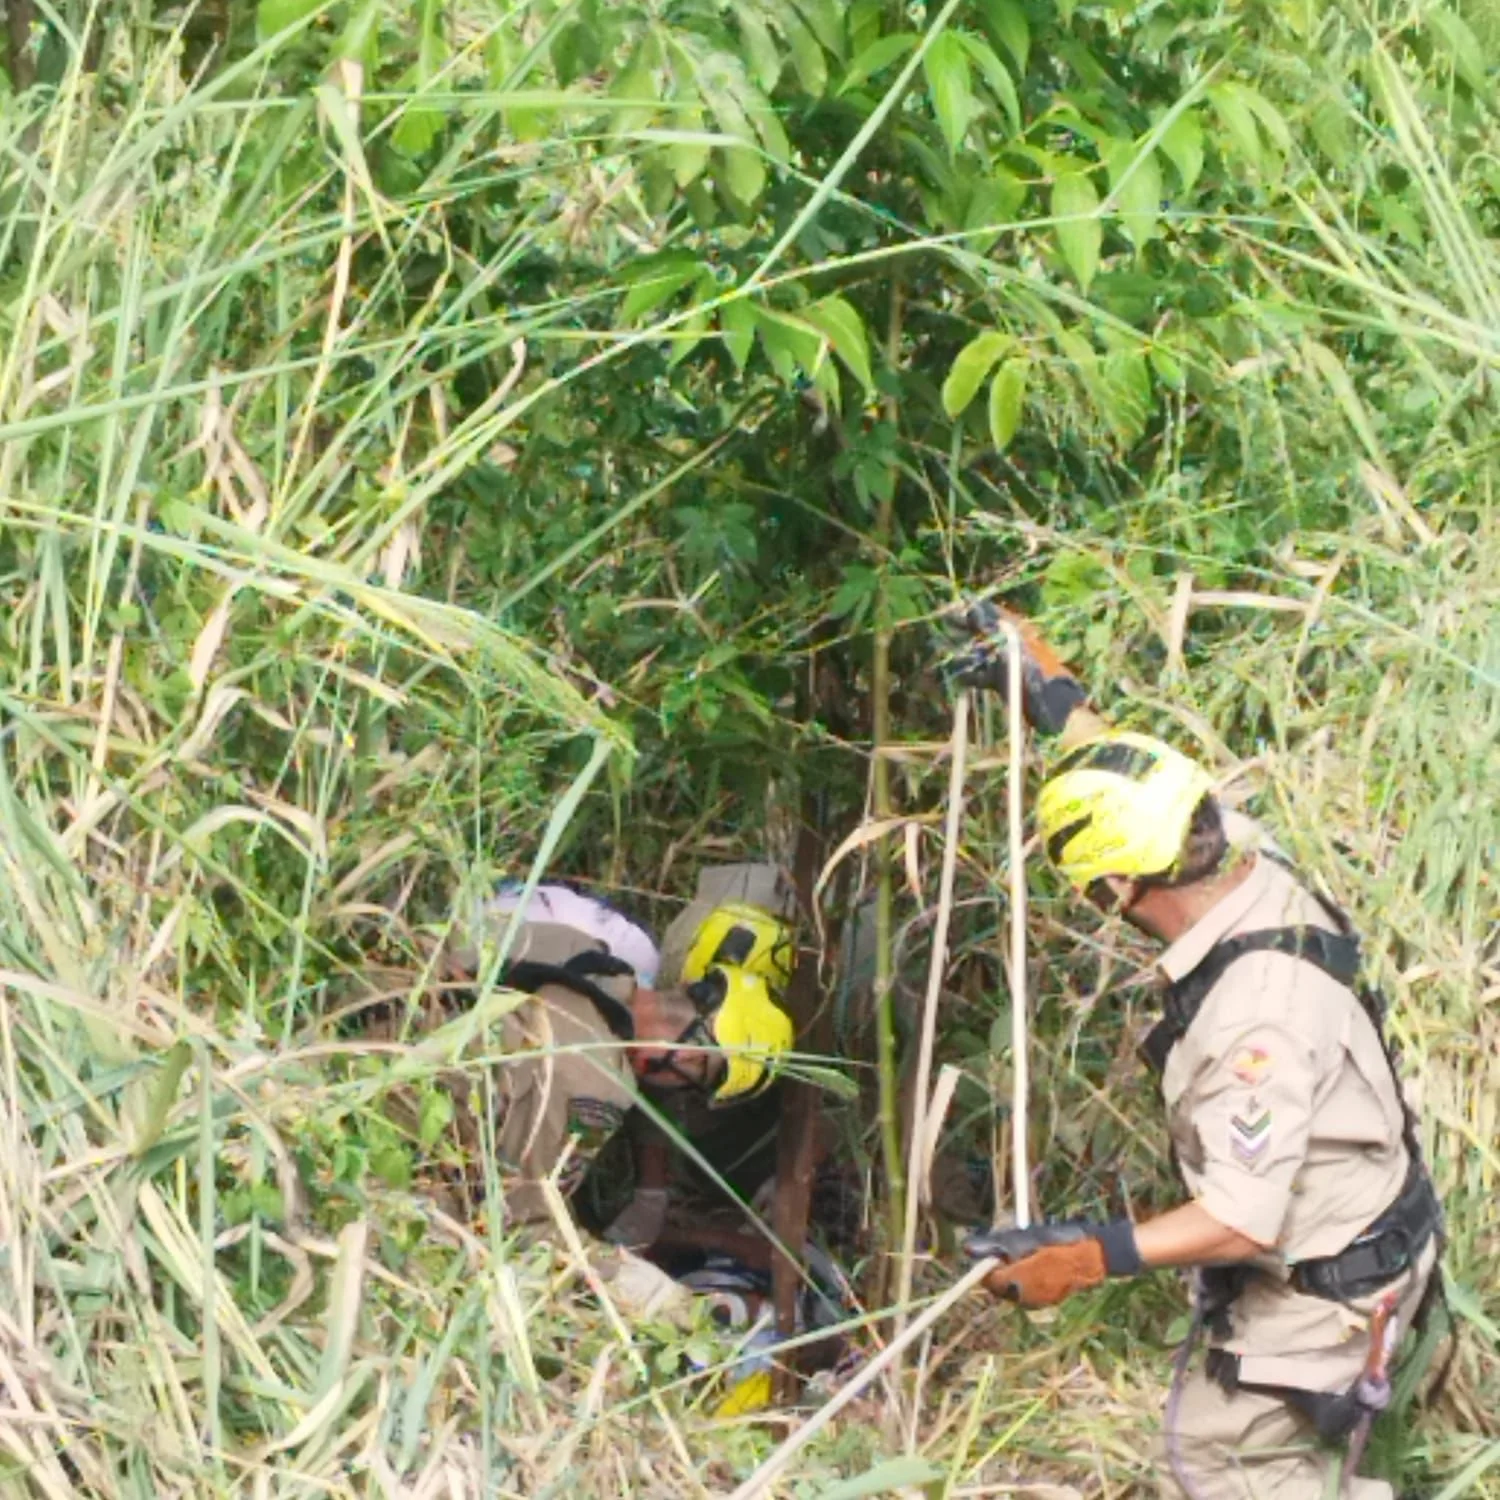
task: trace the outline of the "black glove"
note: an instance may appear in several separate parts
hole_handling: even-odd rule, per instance
[[[1059,734],[1073,710],[1088,699],[1085,691],[1031,624],[987,600],[969,601],[944,622],[959,646],[945,665],[952,680],[962,687],[987,688],[1007,695],[1009,687],[1009,643],[1001,621],[1008,620],[1018,629],[1021,641],[1022,710],[1029,724],[1041,734]]]
[[[1046,1222],[1023,1228],[995,1229],[973,1233],[964,1243],[964,1252],[974,1259],[998,1258],[1005,1262],[985,1279],[986,1290],[1027,1307],[1051,1306],[1078,1291],[1100,1284],[1107,1276],[1122,1277],[1138,1274],[1144,1267],[1134,1238],[1134,1226],[1126,1219],[1102,1224],[1077,1221]]]

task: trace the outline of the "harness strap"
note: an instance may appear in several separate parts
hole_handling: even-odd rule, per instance
[[[1309,962],[1338,983],[1353,989],[1361,960],[1359,940],[1349,931],[1336,932],[1305,924],[1241,933],[1214,946],[1196,968],[1168,988],[1162,1017],[1146,1038],[1141,1051],[1151,1070],[1160,1076],[1170,1055],[1194,1021],[1211,991],[1230,967],[1244,957],[1257,952],[1277,952]],[[1372,1015],[1372,1021],[1380,1031],[1379,1021]]]
[[[525,960],[507,966],[500,977],[501,983],[512,989],[533,993],[550,984],[567,988],[591,1002],[610,1031],[622,1041],[633,1041],[635,1034],[633,1018],[629,1008],[594,982],[590,975],[614,976],[633,971],[629,965],[605,953],[587,952],[576,955],[561,965]]]

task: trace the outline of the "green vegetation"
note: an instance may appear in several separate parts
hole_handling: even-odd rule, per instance
[[[711,1380],[681,1373],[682,1335],[646,1329],[633,1347],[559,1252],[436,1216],[412,1176],[445,1127],[439,1069],[483,1066],[499,994],[462,1033],[411,1045],[363,1043],[340,1026],[339,983],[371,953],[404,964],[500,873],[545,868],[636,891],[660,917],[701,858],[790,848],[804,810],[835,844],[866,816],[936,821],[950,713],[932,661],[932,616],[969,583],[1002,586],[1035,610],[1112,711],[1198,751],[1360,919],[1425,1098],[1465,1338],[1447,1399],[1381,1434],[1376,1459],[1441,1496],[1500,1495],[1500,1156],[1500,801],[1500,13],[1493,0],[1366,5],[837,0],[262,0],[258,7],[8,1],[8,82],[0,99],[0,984],[0,1469],[16,1495],[705,1494],[734,1487],[783,1429],[707,1418]],[[970,1304],[922,1354],[923,1382],[821,1436],[777,1493],[809,1497],[906,1451],[926,1460],[884,1476],[957,1496],[1015,1479],[1149,1493],[1150,1440],[1182,1296],[1165,1277],[1079,1299],[1046,1321]],[[1170,1201],[1165,1144],[1129,1050],[1133,1005],[1100,1001],[1144,956],[1047,891],[1038,870],[1032,932],[1038,1199],[1054,1212]],[[984,752],[972,773],[938,1058],[964,1067],[949,1143],[987,1155],[1003,1136],[1007,1093],[1003,762]],[[828,887],[831,923],[874,894],[883,974],[919,985],[939,859],[922,830],[862,846]],[[899,1223],[894,1075],[904,1018],[894,1002],[838,1012],[883,1221]],[[402,1136],[380,1106],[392,1087],[417,1096],[420,1141]],[[952,1278],[952,1257],[917,1267],[924,1299]]]

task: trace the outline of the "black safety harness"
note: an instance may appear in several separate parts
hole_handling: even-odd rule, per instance
[[[1243,933],[1218,942],[1195,968],[1168,987],[1162,1016],[1141,1047],[1143,1058],[1158,1078],[1219,980],[1236,962],[1253,953],[1277,952],[1311,964],[1355,995],[1380,1041],[1403,1113],[1403,1139],[1411,1161],[1405,1181],[1395,1200],[1360,1234],[1338,1254],[1297,1262],[1291,1269],[1291,1285],[1306,1294],[1345,1303],[1370,1296],[1410,1271],[1434,1237],[1441,1253],[1444,1231],[1442,1211],[1421,1148],[1417,1119],[1404,1097],[1398,1055],[1385,1030],[1386,1002],[1379,992],[1360,982],[1362,948],[1345,913],[1318,897],[1336,930],[1302,924]],[[1254,1385],[1239,1380],[1240,1357],[1223,1348],[1210,1348],[1207,1371],[1228,1393],[1240,1388],[1277,1394],[1311,1420],[1324,1441],[1342,1441],[1373,1413],[1358,1383],[1348,1391],[1330,1393]],[[1200,1268],[1197,1328],[1206,1326],[1221,1338],[1229,1334],[1228,1312],[1256,1271],[1248,1264]],[[1414,1323],[1420,1329],[1442,1291],[1441,1272],[1434,1273]],[[1186,1359],[1173,1386],[1180,1386]],[[1190,1343],[1182,1352],[1191,1358]]]

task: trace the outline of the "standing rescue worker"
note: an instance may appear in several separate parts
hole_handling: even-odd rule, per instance
[[[985,1282],[991,1291],[1028,1307],[1045,1307],[1106,1280],[1168,1267],[1196,1268],[1199,1313],[1180,1357],[1166,1417],[1163,1494],[1195,1500],[1317,1500],[1334,1493],[1362,1500],[1390,1500],[1390,1485],[1352,1476],[1372,1419],[1388,1397],[1386,1378],[1393,1344],[1424,1312],[1443,1238],[1441,1212],[1382,1024],[1379,999],[1359,986],[1359,944],[1342,912],[1309,889],[1244,819],[1222,813],[1206,772],[1157,738],[1112,730],[1087,704],[1083,689],[1029,627],[1023,626],[1023,708],[1036,731],[1059,737],[1064,752],[1039,794],[1037,829],[1051,862],[1087,900],[1163,942],[1164,1010],[1143,1051],[1161,1082],[1173,1152],[1190,1197],[1182,1206],[1143,1222],[1055,1222],[977,1233],[965,1249],[1005,1262]],[[954,665],[960,683],[1006,691],[1008,646],[994,606],[979,605],[967,617],[976,639]],[[1193,1369],[1194,1344],[1207,1327],[1207,1361]]]

